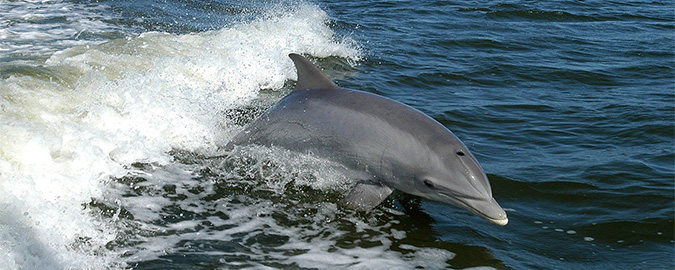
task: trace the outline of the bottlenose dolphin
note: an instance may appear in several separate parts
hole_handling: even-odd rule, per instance
[[[289,54],[297,69],[298,78],[295,90],[282,99],[233,138],[226,147],[230,149],[236,145],[252,144],[279,147],[331,160],[359,173],[356,183],[350,192],[342,201],[343,205],[357,210],[368,211],[380,204],[394,189],[424,198],[448,203],[467,210],[495,224],[504,225],[508,223],[507,215],[494,199],[488,179],[480,165],[464,144],[450,131],[432,118],[413,108],[388,98],[370,93],[340,88],[317,67],[299,54]]]

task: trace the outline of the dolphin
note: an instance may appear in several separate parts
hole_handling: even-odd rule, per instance
[[[395,190],[432,200],[448,203],[469,211],[495,224],[504,225],[508,223],[507,215],[492,196],[492,191],[487,177],[476,159],[462,142],[450,131],[434,119],[415,109],[394,100],[371,93],[340,88],[317,67],[301,55],[289,54],[297,70],[298,79],[294,90],[274,105],[256,120],[250,123],[227,144],[226,149],[253,144],[271,147],[280,147],[289,150],[312,155],[339,163],[357,173],[356,184],[340,203],[346,207],[361,211],[370,211]]]

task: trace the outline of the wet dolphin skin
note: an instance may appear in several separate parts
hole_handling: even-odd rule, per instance
[[[368,211],[380,204],[394,189],[424,198],[451,204],[469,211],[495,224],[504,225],[508,223],[507,215],[494,199],[488,179],[480,165],[464,144],[450,131],[432,118],[411,107],[385,97],[366,92],[340,88],[317,67],[299,54],[290,54],[298,73],[298,81],[295,89],[234,137],[228,146],[253,144],[279,147],[303,153],[308,153],[337,162],[356,172],[359,177],[349,194],[343,199],[342,204],[353,209]]]

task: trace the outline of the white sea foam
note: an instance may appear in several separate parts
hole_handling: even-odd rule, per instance
[[[103,22],[110,18],[104,10],[104,5],[95,6],[78,4],[56,0],[40,0],[10,1],[0,0],[0,59],[14,55],[31,58],[41,58],[50,53],[66,47],[101,42],[101,40],[94,41],[81,38],[82,33],[98,35],[105,33],[120,31],[119,27]]]
[[[360,51],[349,40],[337,40],[328,25],[326,12],[311,4],[282,11],[272,10],[260,19],[236,24],[218,31],[181,35],[153,32],[133,38],[114,40],[99,44],[89,43],[56,52],[40,67],[36,67],[28,74],[16,74],[0,81],[0,236],[0,264],[10,269],[50,269],[123,267],[122,250],[108,249],[106,245],[120,236],[121,229],[116,223],[121,207],[112,219],[103,218],[87,206],[92,200],[100,200],[126,207],[141,220],[154,220],[160,207],[169,203],[165,197],[139,196],[121,202],[115,198],[120,195],[109,179],[136,173],[129,165],[136,162],[165,166],[174,162],[168,152],[173,149],[211,154],[239,129],[229,124],[223,114],[228,109],[242,107],[256,98],[260,89],[280,89],[285,81],[296,76],[287,54],[293,52],[309,54],[320,57],[335,56],[357,59]],[[80,31],[99,27],[95,19],[82,25],[70,24],[55,30],[32,29],[30,23],[2,29],[0,40],[42,40],[75,35]],[[68,4],[52,1],[50,9],[37,2],[26,2],[26,6],[39,5],[30,15],[14,2],[3,2],[0,13],[26,17],[27,22],[44,14],[76,14]],[[146,243],[148,253],[158,252],[153,245],[163,249],[185,238],[177,234],[156,237]],[[155,180],[186,185],[193,181],[188,172],[178,170],[169,175],[152,175]],[[0,54],[23,52],[22,42],[14,42]],[[170,229],[180,231],[195,225],[188,222],[173,224]],[[225,229],[218,237],[250,228],[241,224],[229,231]],[[139,230],[151,231],[168,229],[140,223]],[[249,220],[251,228],[259,227],[258,220]],[[46,50],[53,50],[54,45],[46,44]],[[227,214],[236,217],[236,208]]]
[[[176,194],[185,195],[183,200],[171,202],[156,197],[144,196],[120,198],[123,204],[133,211],[138,207],[151,204],[155,210],[174,205],[191,213],[205,213],[219,211],[228,214],[226,219],[213,216],[206,218],[190,218],[186,220],[162,225],[148,225],[160,223],[162,211],[154,210],[148,213],[136,212],[133,223],[143,221],[144,228],[135,229],[133,252],[129,260],[133,262],[161,260],[163,256],[184,252],[195,246],[202,247],[213,243],[240,246],[235,253],[229,248],[188,252],[192,255],[215,256],[225,259],[236,255],[239,259],[228,263],[234,265],[239,263],[252,269],[267,269],[265,264],[290,265],[313,269],[413,269],[417,268],[444,269],[448,267],[447,262],[454,257],[454,253],[441,249],[420,247],[404,244],[397,247],[406,250],[405,254],[392,250],[395,241],[405,238],[406,232],[392,228],[397,222],[381,222],[377,216],[366,218],[342,213],[334,202],[317,201],[310,206],[293,202],[293,210],[317,210],[309,216],[283,209],[284,203],[231,194],[213,202],[202,199],[214,193],[212,184],[196,181],[187,174],[190,166],[177,164],[159,168],[151,171],[152,177],[146,177],[147,181],[144,185],[160,189],[161,185],[176,184]],[[284,174],[287,178],[304,169],[294,166],[272,168],[273,173]],[[364,237],[355,240],[353,247],[341,247],[337,239],[349,239],[355,231]],[[263,236],[271,238],[278,237],[284,242],[279,245],[249,240]],[[280,214],[293,221],[304,220],[296,226],[284,224],[274,216]],[[275,183],[250,183],[251,187],[278,189]],[[207,189],[199,194],[189,193],[189,189],[197,186]],[[354,230],[346,230],[340,227],[346,224],[353,226]],[[373,243],[364,248],[359,245],[363,242]],[[144,203],[128,203],[140,198]],[[325,175],[329,178],[339,176],[339,172],[335,171],[336,175]],[[271,159],[278,160],[279,156],[273,153]],[[250,166],[251,171],[257,171],[256,166]],[[200,226],[207,220],[210,226]],[[318,182],[326,182],[319,175]],[[258,158],[269,157],[263,153]],[[221,228],[213,231],[210,227]],[[147,190],[150,195],[156,192]],[[160,175],[168,171],[166,176]]]

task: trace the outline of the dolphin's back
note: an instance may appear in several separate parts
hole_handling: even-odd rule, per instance
[[[387,158],[393,168],[381,168],[377,171],[396,173],[396,171],[411,172],[406,167],[411,158],[421,159],[430,158],[426,156],[410,157],[416,153],[425,153],[420,148],[439,147],[450,147],[444,142],[448,135],[454,137],[450,131],[431,118],[408,106],[387,98],[364,92],[334,87],[325,89],[296,90],[284,98],[232,140],[233,144],[240,145],[253,144],[281,147],[298,152],[309,153],[345,164],[357,170],[364,170],[364,164],[372,164],[376,159]],[[396,162],[397,158],[406,156],[407,162]],[[392,177],[395,175],[378,175],[378,177]]]

